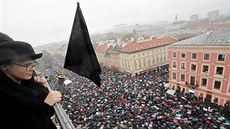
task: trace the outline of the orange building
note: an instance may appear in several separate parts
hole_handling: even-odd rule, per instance
[[[169,65],[169,86],[174,89],[178,88],[182,91],[189,92],[191,91],[195,93],[196,96],[218,104],[223,106],[227,100],[230,100],[230,29],[220,29],[218,30],[213,30],[195,37],[172,44],[168,47]]]

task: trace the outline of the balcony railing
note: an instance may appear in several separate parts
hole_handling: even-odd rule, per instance
[[[185,82],[185,85],[191,89],[197,89],[195,88],[199,87],[198,83],[194,84],[196,83],[191,83]]]

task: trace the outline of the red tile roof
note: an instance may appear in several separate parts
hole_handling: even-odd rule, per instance
[[[107,44],[103,44],[105,45],[100,45],[97,49],[97,53],[98,53],[102,54],[106,52],[107,48]]]
[[[96,49],[100,46],[98,45],[100,44],[96,43],[91,44],[93,45],[94,50],[98,50]]]
[[[177,41],[175,38],[171,37],[162,37],[164,38],[160,38],[154,39],[150,41],[143,42],[137,43],[132,43],[128,44],[119,51],[121,52],[127,52],[127,53],[140,51],[148,49],[162,46],[167,45],[173,43]]]

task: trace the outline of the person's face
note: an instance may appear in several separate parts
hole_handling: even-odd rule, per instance
[[[19,80],[27,80],[31,79],[33,72],[35,69],[35,67],[37,64],[36,60],[30,60],[28,61],[18,62],[13,64],[8,67],[9,71],[8,69],[8,75],[10,75],[12,79]]]

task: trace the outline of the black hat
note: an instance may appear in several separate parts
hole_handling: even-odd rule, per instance
[[[33,59],[37,59],[41,57],[43,53],[35,54],[34,50],[30,44],[22,41],[9,41],[0,44],[0,64],[10,64],[18,62],[25,61]]]
[[[8,35],[1,32],[0,33],[0,44],[4,42],[11,41],[13,41],[13,39],[9,36]]]

